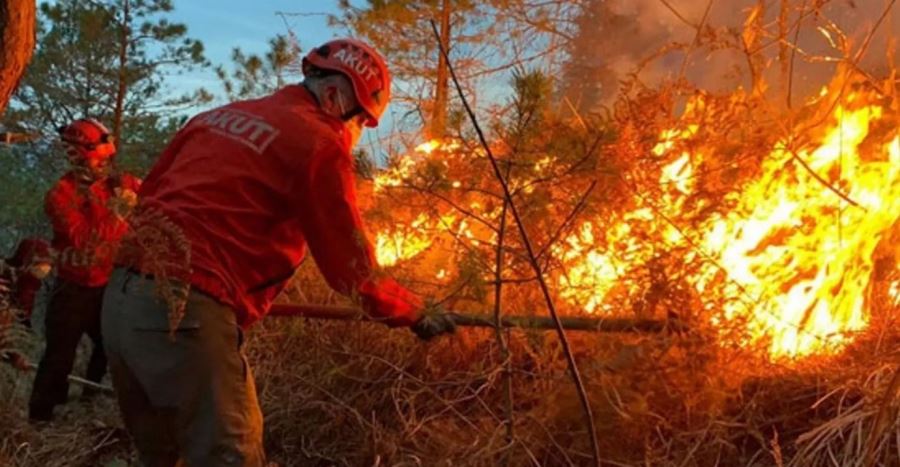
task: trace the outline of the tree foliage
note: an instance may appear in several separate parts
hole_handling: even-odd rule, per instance
[[[27,236],[49,236],[49,225],[44,215],[43,206],[43,193],[47,192],[64,168],[64,158],[40,158],[18,146],[0,146],[0,200],[4,200],[0,206],[0,256],[14,248],[17,241]]]
[[[237,100],[258,97],[272,92],[288,83],[299,82],[301,78],[300,54],[301,50],[299,44],[290,37],[282,35],[277,35],[269,40],[269,50],[263,55],[245,53],[241,48],[236,47],[231,51],[232,67],[230,71],[222,65],[217,66],[215,70],[222,83],[225,93],[229,100]]]
[[[487,46],[503,38],[501,23],[496,21],[494,5],[508,3],[501,1],[442,0],[368,0],[362,7],[345,0],[339,2],[341,15],[330,18],[332,25],[346,28],[367,41],[388,58],[394,81],[394,102],[402,106],[406,116],[417,116],[416,122],[429,122],[434,117],[440,118],[445,110],[434,108],[448,105],[448,99],[442,94],[447,83],[446,71],[440,62],[438,45],[429,22],[433,20],[440,25],[442,16],[449,15],[447,24],[448,30],[445,45],[467,77],[474,77],[497,61],[496,52],[501,49]]]
[[[186,25],[171,22],[166,16],[173,8],[170,0],[150,0],[91,2],[65,1],[41,4],[38,28],[39,45],[26,75],[14,97],[5,122],[7,127],[52,138],[56,128],[75,118],[86,117],[96,118],[110,125],[121,118],[122,135],[118,144],[123,162],[136,168],[146,168],[157,155],[173,126],[169,116],[187,107],[211,99],[203,89],[180,95],[165,87],[165,74],[176,73],[198,66],[206,66],[202,43],[188,37]],[[123,105],[117,115],[116,96],[124,83]],[[119,52],[124,45],[125,61],[120,63]],[[125,18],[124,7],[127,2],[130,14]]]

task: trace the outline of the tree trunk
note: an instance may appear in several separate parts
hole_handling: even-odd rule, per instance
[[[790,2],[789,0],[781,0],[780,9],[778,19],[778,37],[779,41],[778,58],[780,67],[781,95],[785,102],[787,101],[790,68],[789,64],[788,29],[788,25]]]
[[[762,42],[765,32],[765,25],[764,20],[766,13],[766,0],[757,0],[757,5],[751,9],[743,26],[742,40],[748,66],[751,76],[752,97],[763,97],[766,90],[766,85],[763,74],[765,66],[765,58],[762,52]]]
[[[0,0],[0,117],[4,114],[9,101],[26,69],[34,51],[35,37],[36,0]]]
[[[130,37],[130,0],[123,0],[122,21],[119,32],[120,36],[118,72],[118,86],[116,96],[113,129],[113,135],[116,143],[121,150],[121,136],[124,107],[124,102],[127,91],[127,50]]]
[[[434,101],[432,111],[429,137],[432,139],[437,139],[445,136],[446,126],[446,118],[448,102],[449,78],[447,63],[443,55],[439,53],[439,58]],[[451,0],[443,0],[440,21],[440,39],[444,50],[449,50],[450,45],[451,29],[450,21],[451,13]]]

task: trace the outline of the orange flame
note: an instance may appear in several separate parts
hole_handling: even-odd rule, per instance
[[[689,238],[693,257],[711,258],[691,280],[699,296],[719,299],[725,320],[745,326],[748,343],[766,343],[771,357],[794,357],[838,351],[856,331],[866,328],[869,312],[865,292],[872,278],[874,248],[900,217],[900,134],[873,135],[872,129],[884,122],[887,110],[866,94],[855,94],[835,107],[826,123],[804,133],[805,145],[789,152],[786,140],[775,144],[761,165],[760,176],[726,199],[732,209],[724,214],[714,214],[686,233],[676,226],[690,208],[687,202],[695,192],[695,169],[709,156],[702,145],[679,145],[698,136],[698,125],[663,131],[651,153],[665,162],[659,173],[660,197],[652,203],[637,198],[636,207],[612,222],[608,219],[585,220],[551,250],[565,267],[555,280],[558,297],[590,313],[613,313],[607,296],[615,289],[631,296],[641,292],[641,286],[626,280],[635,267],[652,261],[655,251],[639,238],[657,238],[663,244],[683,247]],[[432,246],[435,232],[450,232],[453,219],[420,215],[410,223],[381,231],[376,237],[379,263],[390,266],[415,257]],[[402,184],[415,172],[419,159],[415,156],[376,176],[376,192]],[[418,158],[438,150],[452,153],[460,149],[459,143],[432,141],[416,148]],[[454,234],[476,246],[493,240],[477,238],[462,218]],[[486,219],[497,219],[497,212],[487,212],[475,198],[462,203]],[[545,156],[533,165],[538,174],[554,164],[554,156]],[[900,285],[892,284],[888,293],[894,301],[900,301]],[[443,266],[431,277],[444,278],[450,274]],[[450,185],[456,190],[463,184],[453,179]]]
[[[794,155],[779,145],[764,162],[762,177],[745,188],[739,196],[737,207],[725,216],[710,223],[705,241],[707,250],[717,253],[732,282],[728,292],[741,299],[727,304],[726,315],[747,317],[753,337],[771,339],[770,354],[774,356],[802,356],[818,351],[836,350],[846,342],[849,334],[864,328],[867,322],[865,292],[873,272],[872,255],[880,239],[896,223],[900,209],[900,138],[869,148],[870,153],[864,154],[860,150],[874,122],[882,118],[883,109],[876,105],[863,105],[852,109],[839,105],[834,112],[834,123],[825,133],[818,146],[797,151],[796,158],[804,160],[813,172],[830,178],[829,182],[845,195],[839,196],[794,159]],[[851,96],[848,105],[861,97]]]
[[[443,216],[437,219],[433,219],[423,212],[409,224],[399,224],[389,231],[381,231],[376,234],[375,249],[377,259],[379,266],[393,266],[403,261],[411,260],[431,247],[438,234],[450,230],[455,222],[454,216]]]

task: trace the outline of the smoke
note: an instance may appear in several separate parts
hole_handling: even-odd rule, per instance
[[[575,63],[567,72],[565,92],[583,108],[609,102],[618,92],[618,83],[646,59],[669,44],[691,44],[707,7],[707,0],[592,0],[585,3],[585,17],[580,19],[572,56]],[[830,58],[840,58],[841,52],[834,49],[820,29],[834,25],[845,33],[854,53],[859,48],[887,7],[891,0],[836,0],[821,6],[816,14],[809,14],[813,5],[821,0],[713,0],[705,24],[722,39],[729,37],[737,44],[751,10],[762,4],[758,44],[763,46],[758,57],[768,70],[764,76],[770,93],[785,92],[786,78],[779,57],[779,14],[786,1],[788,39],[793,42],[796,25],[802,11],[806,11],[797,45],[792,74],[792,94],[798,98],[813,94],[830,80],[836,65]],[[749,89],[751,85],[747,56],[739,50],[701,47],[692,50],[683,76],[697,86],[714,91],[726,91],[741,87]],[[895,5],[880,25],[859,67],[876,77],[886,77],[892,63],[900,65],[900,48],[888,45],[900,35],[900,5]],[[661,55],[646,65],[639,75],[642,82],[652,86],[665,79],[678,77],[685,58],[684,50],[675,50]],[[838,35],[831,34],[832,40],[837,41]]]

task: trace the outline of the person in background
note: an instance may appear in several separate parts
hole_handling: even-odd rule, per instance
[[[52,268],[52,261],[49,243],[42,239],[32,237],[20,241],[13,255],[4,261],[6,267],[0,268],[0,277],[9,289],[9,306],[15,310],[16,320],[26,327],[31,327],[31,316],[34,306],[35,298],[44,278],[48,276]]]
[[[128,207],[135,204],[140,181],[127,173],[114,173],[113,164],[116,148],[110,131],[97,120],[87,118],[76,120],[58,130],[62,144],[71,167],[45,196],[45,209],[53,228],[52,246],[56,253],[56,279],[52,289],[45,320],[46,346],[38,367],[29,404],[29,418],[34,421],[52,420],[54,407],[65,402],[68,395],[68,376],[72,370],[77,348],[83,334],[87,334],[94,343],[86,374],[88,380],[99,383],[106,373],[107,361],[102,344],[100,324],[103,291],[109,279],[118,242],[129,229],[124,217]],[[91,395],[93,391],[85,387],[83,395]]]
[[[15,346],[11,343],[13,334],[10,330],[17,323],[27,328],[32,326],[32,312],[35,308],[35,302],[44,280],[52,270],[51,250],[47,242],[38,238],[27,238],[19,242],[14,253],[10,258],[0,259],[0,359],[8,362],[21,371],[27,371],[30,367],[27,359],[15,350]]]

